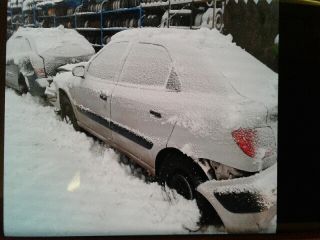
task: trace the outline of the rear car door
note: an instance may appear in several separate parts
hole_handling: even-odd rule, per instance
[[[70,90],[76,109],[77,118],[81,124],[93,131],[101,138],[109,140],[111,139],[110,124],[110,101],[111,95],[115,86],[115,82],[121,69],[128,46],[128,42],[115,42],[108,45],[91,61],[89,63],[86,69],[85,76],[84,78],[77,78]]]
[[[172,74],[172,61],[166,49],[159,45],[144,43],[135,43],[132,47],[124,65],[116,87],[112,95],[111,104],[111,113],[113,142],[117,144],[121,149],[132,155],[139,160],[141,164],[150,169],[154,168],[154,159],[159,150],[165,147],[168,139],[173,129],[173,125],[167,120],[170,115],[167,107],[177,97],[177,92],[167,90],[165,86]]]

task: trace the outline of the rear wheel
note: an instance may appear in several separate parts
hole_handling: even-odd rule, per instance
[[[72,124],[74,129],[77,131],[81,130],[80,129],[79,124],[78,126],[77,120],[73,111],[73,109],[71,103],[69,99],[65,94],[61,94],[60,98],[61,112],[61,118],[66,122],[69,124]]]
[[[200,224],[217,223],[221,223],[221,221],[212,205],[195,189],[201,184],[209,179],[199,166],[190,158],[182,154],[172,153],[166,156],[164,161],[161,165],[158,174],[159,183],[163,186],[167,186],[170,188],[174,189],[181,195],[187,199],[190,200],[196,199],[197,204],[199,208],[201,215]]]

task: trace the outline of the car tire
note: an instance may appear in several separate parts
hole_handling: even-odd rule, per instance
[[[70,101],[68,97],[63,94],[62,94],[60,98],[61,112],[61,117],[66,123],[71,124],[76,131],[80,131],[80,128],[78,124]]]
[[[218,31],[221,32],[223,27],[222,18],[222,14],[223,13],[219,12],[216,14],[215,21],[215,26]]]
[[[200,184],[208,180],[208,178],[202,170],[199,165],[195,163],[192,159],[183,154],[171,153],[165,159],[161,165],[157,175],[159,183],[164,187],[168,187],[176,190],[180,194],[187,199],[190,200],[196,199],[197,204],[199,208],[201,216],[200,221],[201,224],[209,224],[207,223],[221,224],[221,220],[215,210],[212,206],[196,189]]]

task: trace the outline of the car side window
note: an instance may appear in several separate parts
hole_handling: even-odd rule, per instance
[[[120,81],[129,83],[134,84],[150,86],[164,86],[170,74],[172,67],[172,62],[167,50],[163,47],[159,45],[144,43],[137,43],[132,47],[124,65],[121,76],[120,77]]]
[[[114,80],[114,77],[118,70],[125,53],[128,46],[128,42],[119,42],[117,43],[111,43],[106,46],[102,51],[91,63],[88,69],[88,73],[93,76],[98,78],[105,79],[112,81]]]

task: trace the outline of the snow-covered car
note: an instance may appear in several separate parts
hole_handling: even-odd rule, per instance
[[[113,36],[112,40],[86,64],[79,64],[73,68],[69,65],[65,69],[73,72],[65,72],[56,76],[46,92],[53,103],[64,119],[72,123],[75,129],[83,128],[130,157],[158,178],[161,184],[166,184],[188,199],[196,199],[204,219],[213,217],[215,213],[213,206],[227,229],[231,231],[258,231],[267,227],[276,214],[277,110],[277,74],[232,42],[230,36],[224,36],[216,30],[203,29],[199,30],[157,29],[150,28],[124,31]]]
[[[6,55],[6,85],[15,89],[22,93],[29,91],[33,95],[42,96],[48,83],[56,73],[57,68],[68,63],[75,63],[89,60],[91,56],[95,53],[94,49],[88,41],[74,30],[70,29],[65,29],[61,26],[56,28],[19,28],[10,38],[7,42]]]

